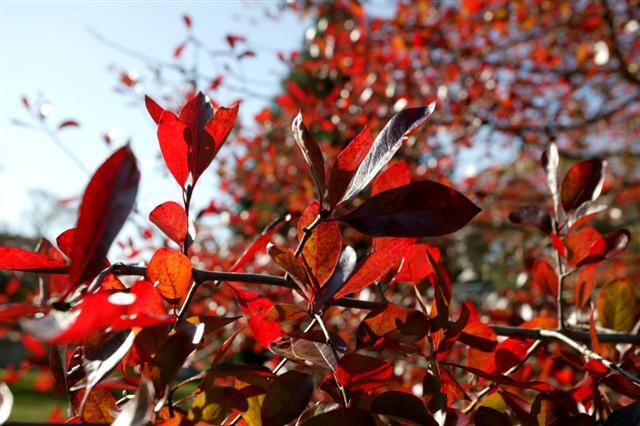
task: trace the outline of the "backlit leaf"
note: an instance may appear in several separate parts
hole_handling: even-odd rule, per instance
[[[181,299],[187,292],[190,286],[192,279],[192,268],[191,261],[185,255],[178,251],[166,248],[160,248],[154,254],[151,259],[147,268],[147,276],[153,283],[158,282],[157,288],[164,298],[170,301],[176,301]]]
[[[40,270],[44,270],[54,268],[66,268],[66,263],[61,260],[52,260],[40,254],[13,247],[0,247],[0,269],[6,270],[25,271],[32,271],[36,272]]]
[[[150,212],[149,216],[149,220],[157,226],[173,241],[180,245],[184,240],[186,236],[188,227],[186,214],[184,208],[179,204],[173,201],[169,201],[159,205]]]
[[[346,354],[339,360],[336,373],[337,379],[342,386],[353,392],[360,392],[365,393],[370,392],[384,385],[391,377],[393,373],[393,367],[389,362],[374,358],[358,354]]]
[[[103,266],[103,262],[113,241],[126,220],[135,202],[140,176],[136,163],[136,159],[129,147],[125,146],[116,151],[100,166],[91,179],[83,195],[73,239],[73,249],[70,256],[71,263],[69,278],[72,284],[89,280],[99,273]]]

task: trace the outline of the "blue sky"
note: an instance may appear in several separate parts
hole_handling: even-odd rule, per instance
[[[195,35],[214,47],[227,48],[224,38],[229,33],[246,35],[258,55],[243,62],[248,79],[264,80],[263,84],[250,86],[269,96],[278,92],[278,79],[286,73],[286,67],[276,59],[275,48],[285,51],[299,49],[307,23],[290,13],[280,14],[278,20],[267,19],[264,14],[278,4],[274,2],[226,1],[218,2],[56,2],[11,1],[1,0],[0,5],[0,232],[31,232],[30,217],[38,207],[31,195],[33,190],[43,188],[61,198],[80,195],[89,178],[46,135],[11,124],[12,119],[27,120],[28,116],[19,99],[24,95],[32,99],[42,96],[52,103],[50,119],[54,124],[70,117],[81,122],[81,128],[69,128],[60,133],[61,142],[92,171],[118,146],[130,139],[142,172],[139,206],[144,213],[167,199],[179,200],[179,190],[174,181],[160,174],[155,129],[141,103],[114,92],[117,77],[108,67],[115,64],[143,75],[147,73],[144,63],[104,46],[88,31],[89,27],[114,41],[163,60],[171,60],[173,49],[187,36],[181,17],[185,12],[193,18]],[[209,201],[214,193],[213,172],[201,179],[196,190],[199,200]],[[244,100],[240,111],[243,117],[250,117],[267,104],[265,100]],[[74,223],[56,223],[46,233],[50,239]],[[102,140],[102,134],[110,130],[117,132],[114,142],[110,148]],[[224,90],[216,100],[227,104],[239,95]]]

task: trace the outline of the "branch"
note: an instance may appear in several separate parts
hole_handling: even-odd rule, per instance
[[[599,361],[609,369],[617,372],[629,379],[637,385],[640,385],[640,379],[622,368],[589,349],[589,348],[571,339],[564,333],[552,330],[540,330],[542,336],[546,337],[550,337],[563,342],[572,347],[587,359],[591,359]]]

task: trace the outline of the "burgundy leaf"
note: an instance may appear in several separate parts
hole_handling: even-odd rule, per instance
[[[392,236],[397,237],[417,237],[446,235],[459,229],[472,219],[480,210],[477,206],[460,193],[451,188],[436,182],[425,180],[383,192],[374,196],[349,213],[336,219],[347,223],[359,231],[372,237]]]
[[[604,180],[604,172],[605,162],[600,159],[589,159],[578,163],[572,166],[568,171],[563,180],[561,187],[561,199],[563,208],[567,212],[574,210],[587,201],[595,200],[600,193]]]
[[[287,424],[298,417],[305,409],[310,399],[313,392],[314,386],[313,378],[309,375],[294,371],[289,371],[277,377],[270,384],[263,401],[260,415],[263,426],[277,426]]]
[[[299,112],[292,122],[292,132],[295,141],[302,153],[310,173],[319,202],[322,206],[325,193],[325,173],[324,158],[320,148],[305,125],[303,121],[301,112]]]

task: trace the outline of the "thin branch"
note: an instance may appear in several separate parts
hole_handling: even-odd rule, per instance
[[[336,362],[339,361],[340,357],[336,347],[323,321],[321,316],[316,313],[313,316],[316,321],[319,324],[325,338],[327,344],[329,345],[336,360]],[[337,386],[340,391],[343,398],[344,405],[346,408],[349,404],[349,398],[345,389],[338,379],[337,374],[333,370],[333,375]]]
[[[577,342],[569,337],[564,333],[552,330],[540,330],[541,335],[545,337],[550,337],[563,342],[572,347],[587,359],[591,359],[599,361],[609,369],[617,372],[628,378],[637,385],[640,385],[640,378],[621,368],[621,367],[598,354],[594,352],[586,346]]]

